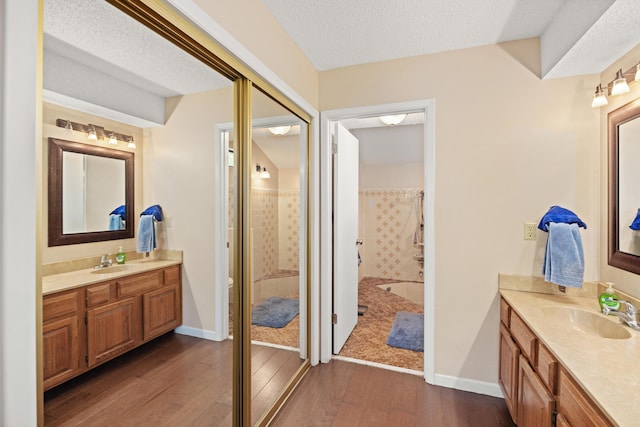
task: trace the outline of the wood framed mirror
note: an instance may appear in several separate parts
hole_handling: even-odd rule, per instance
[[[640,275],[640,230],[636,230],[631,227],[635,220],[640,217],[640,190],[636,185],[640,180],[640,169],[635,165],[640,154],[640,98],[608,113],[609,188],[608,207],[608,261],[609,265]]]
[[[103,241],[130,238],[134,237],[133,211],[134,207],[134,153],[53,138],[49,138],[48,181],[48,246],[56,246]],[[112,213],[118,210],[121,221],[116,227],[110,220]]]

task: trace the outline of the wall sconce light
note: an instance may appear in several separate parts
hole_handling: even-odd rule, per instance
[[[87,137],[90,141],[107,140],[110,145],[117,145],[121,141],[129,141],[128,148],[135,149],[136,147],[133,136],[123,134],[113,131],[107,130],[103,127],[92,124],[82,124],[63,119],[56,119],[56,126],[63,128],[69,132],[78,131],[87,133]]]
[[[397,114],[395,115],[390,115],[380,116],[379,119],[382,123],[388,126],[393,126],[398,124],[402,122],[406,118],[407,114]]]
[[[266,169],[266,167],[262,167],[258,164],[256,164],[256,171],[252,174],[253,178],[268,179],[270,178],[270,174]]]
[[[596,87],[596,91],[593,97],[592,106],[594,108],[600,107],[608,104],[607,95],[615,96],[630,92],[629,84],[640,81],[640,62],[637,65],[624,72],[620,68],[616,73],[615,78],[604,87],[600,84]]]
[[[273,135],[280,136],[285,135],[291,130],[292,126],[290,125],[283,125],[285,126],[281,126],[269,127],[268,129]]]

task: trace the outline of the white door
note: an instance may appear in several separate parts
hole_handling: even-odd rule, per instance
[[[333,311],[334,315],[333,336],[333,353],[338,354],[356,325],[358,320],[358,184],[359,142],[350,132],[337,122],[334,133],[334,165],[333,236],[334,242],[333,251]]]

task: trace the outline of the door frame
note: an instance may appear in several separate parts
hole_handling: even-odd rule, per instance
[[[331,138],[331,123],[341,120],[407,112],[422,112],[425,118],[424,127],[424,189],[425,193],[424,204],[425,229],[424,248],[424,285],[425,289],[424,314],[424,376],[426,383],[435,384],[435,224],[434,220],[435,182],[435,99],[426,99],[413,101],[322,111],[320,115],[320,223],[320,261],[321,267],[320,290],[320,362],[327,363],[331,360],[332,336],[332,285],[333,269],[332,260],[333,246],[332,242],[333,180]]]

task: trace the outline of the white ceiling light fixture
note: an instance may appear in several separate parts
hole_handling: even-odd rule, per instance
[[[407,116],[408,115],[404,113],[402,114],[388,115],[380,116],[379,119],[382,123],[388,126],[393,126],[397,125],[403,121],[404,121]]]
[[[268,129],[273,135],[280,136],[285,135],[290,132],[290,131],[292,127],[291,125],[285,125],[281,126],[269,127]]]
[[[592,107],[595,108],[603,106],[608,104],[608,101],[601,84],[599,84],[596,88],[596,90],[593,97],[592,103]]]

